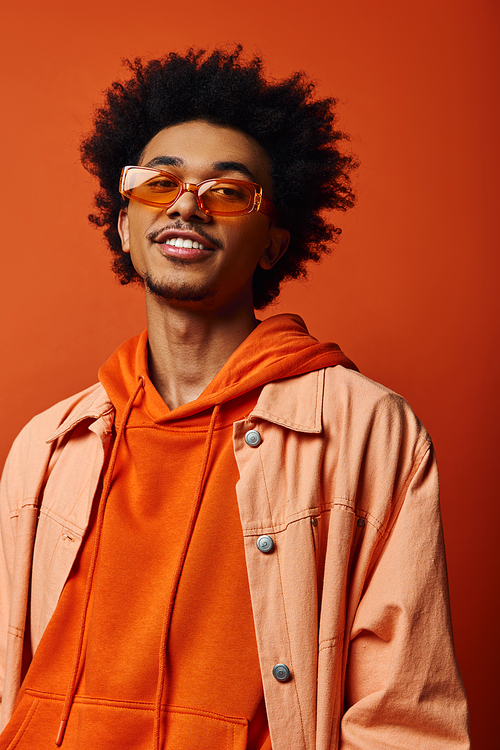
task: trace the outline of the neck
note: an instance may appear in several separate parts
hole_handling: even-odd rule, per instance
[[[155,387],[167,405],[172,409],[198,398],[236,349],[254,329],[258,323],[251,304],[232,310],[204,311],[175,307],[150,293],[146,293],[146,301],[149,347],[149,375]]]

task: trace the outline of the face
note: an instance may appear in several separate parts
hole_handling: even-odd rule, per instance
[[[276,226],[270,218],[258,211],[242,216],[207,216],[199,209],[194,195],[186,191],[170,208],[148,206],[132,200],[120,214],[118,227],[124,252],[130,253],[136,272],[144,279],[147,293],[175,305],[195,306],[199,309],[222,309],[242,305],[252,306],[252,277],[257,265],[269,270],[287,250],[289,233]],[[145,147],[138,166],[154,166],[176,175],[182,182],[195,184],[213,177],[222,177],[247,180],[260,184],[272,200],[271,164],[266,152],[253,138],[236,129],[215,125],[202,121],[192,121],[167,128],[159,132]],[[187,240],[194,247],[178,247],[181,241]]]

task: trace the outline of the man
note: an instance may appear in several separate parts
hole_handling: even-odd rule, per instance
[[[145,285],[148,331],[122,345],[100,370],[98,384],[36,417],[19,436],[9,457],[2,482],[2,658],[5,680],[0,748],[82,748],[286,750],[336,748],[363,750],[417,748],[468,748],[465,700],[453,653],[434,455],[427,433],[402,398],[363,377],[334,344],[319,344],[296,316],[280,315],[259,323],[254,313],[276,297],[283,279],[300,277],[309,258],[316,261],[339,232],[319,215],[324,208],[346,209],[354,203],[348,175],[356,163],[337,148],[344,135],[334,128],[333,101],[313,99],[313,87],[300,74],[275,84],[265,80],[258,58],[244,64],[236,51],[195,52],[132,65],[131,80],[113,85],[82,148],[84,165],[101,180],[94,223],[104,227],[122,283],[137,281]]]

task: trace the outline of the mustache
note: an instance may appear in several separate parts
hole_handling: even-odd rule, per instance
[[[146,235],[147,239],[151,241],[155,241],[166,231],[173,231],[177,230],[194,232],[206,240],[219,250],[223,247],[222,243],[216,238],[212,236],[201,227],[197,225],[193,225],[188,223],[175,222],[164,226],[159,229],[152,231]]]

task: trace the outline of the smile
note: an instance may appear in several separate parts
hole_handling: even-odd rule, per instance
[[[188,239],[184,239],[180,237],[170,237],[166,238],[162,244],[166,244],[175,247],[180,248],[195,249],[206,250],[205,246],[196,241]]]

